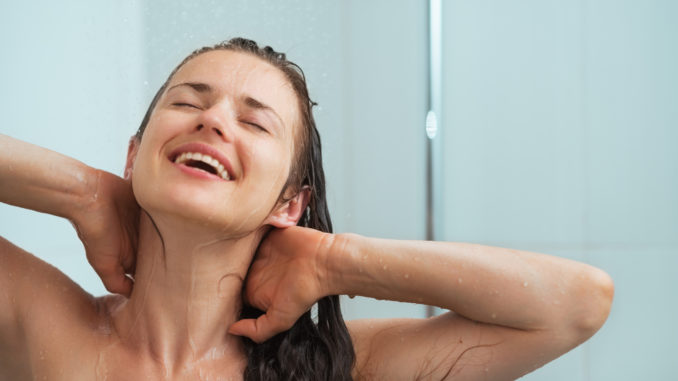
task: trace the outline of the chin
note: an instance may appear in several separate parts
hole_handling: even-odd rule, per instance
[[[196,227],[208,231],[212,231],[222,237],[241,237],[252,233],[261,228],[267,215],[263,209],[255,211],[262,205],[252,206],[237,204],[231,205],[228,199],[221,199],[219,205],[215,205],[214,200],[207,197],[200,197],[193,192],[191,197],[185,192],[175,189],[169,192],[157,191],[150,194],[143,191],[139,192],[137,199],[139,204],[153,219],[156,224],[162,221],[175,225]]]

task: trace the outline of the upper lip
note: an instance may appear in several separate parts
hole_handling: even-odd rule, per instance
[[[181,145],[173,150],[169,155],[170,161],[174,162],[179,155],[185,152],[194,152],[208,155],[215,159],[224,166],[224,168],[228,173],[230,179],[233,180],[235,177],[233,169],[230,162],[222,152],[212,146],[198,142],[192,142]]]

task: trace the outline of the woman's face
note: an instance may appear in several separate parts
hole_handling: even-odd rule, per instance
[[[190,223],[213,227],[231,236],[242,236],[269,222],[271,212],[286,181],[294,155],[294,143],[298,121],[297,96],[282,72],[270,64],[250,54],[221,50],[201,54],[189,61],[176,72],[156,105],[137,150],[132,173],[134,193],[140,205],[155,218],[155,213],[178,216]]]

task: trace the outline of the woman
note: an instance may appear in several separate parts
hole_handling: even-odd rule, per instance
[[[0,201],[70,219],[84,244],[88,259],[112,295],[94,298],[57,270],[3,239],[1,243],[0,375],[2,379],[107,380],[437,380],[512,380],[537,368],[582,343],[600,328],[608,316],[613,293],[612,279],[602,271],[579,262],[529,252],[462,243],[384,240],[351,234],[333,234],[325,200],[320,145],[302,72],[281,54],[241,38],[194,52],[177,67],[156,95],[137,134],[130,141],[124,179],[89,167],[66,156],[0,135]],[[441,306],[452,311],[431,319],[390,319],[343,322],[339,310],[339,293]],[[318,322],[314,323],[308,311],[318,301]]]

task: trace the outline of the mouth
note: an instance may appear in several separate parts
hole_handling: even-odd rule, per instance
[[[235,180],[234,172],[230,162],[224,153],[210,145],[199,142],[191,142],[180,146],[172,151],[167,158],[185,172],[191,174],[208,179],[218,179],[226,181]]]
[[[175,164],[184,165],[219,177],[224,180],[229,181],[231,177],[223,164],[209,155],[195,152],[185,152],[180,154],[173,160]]]

